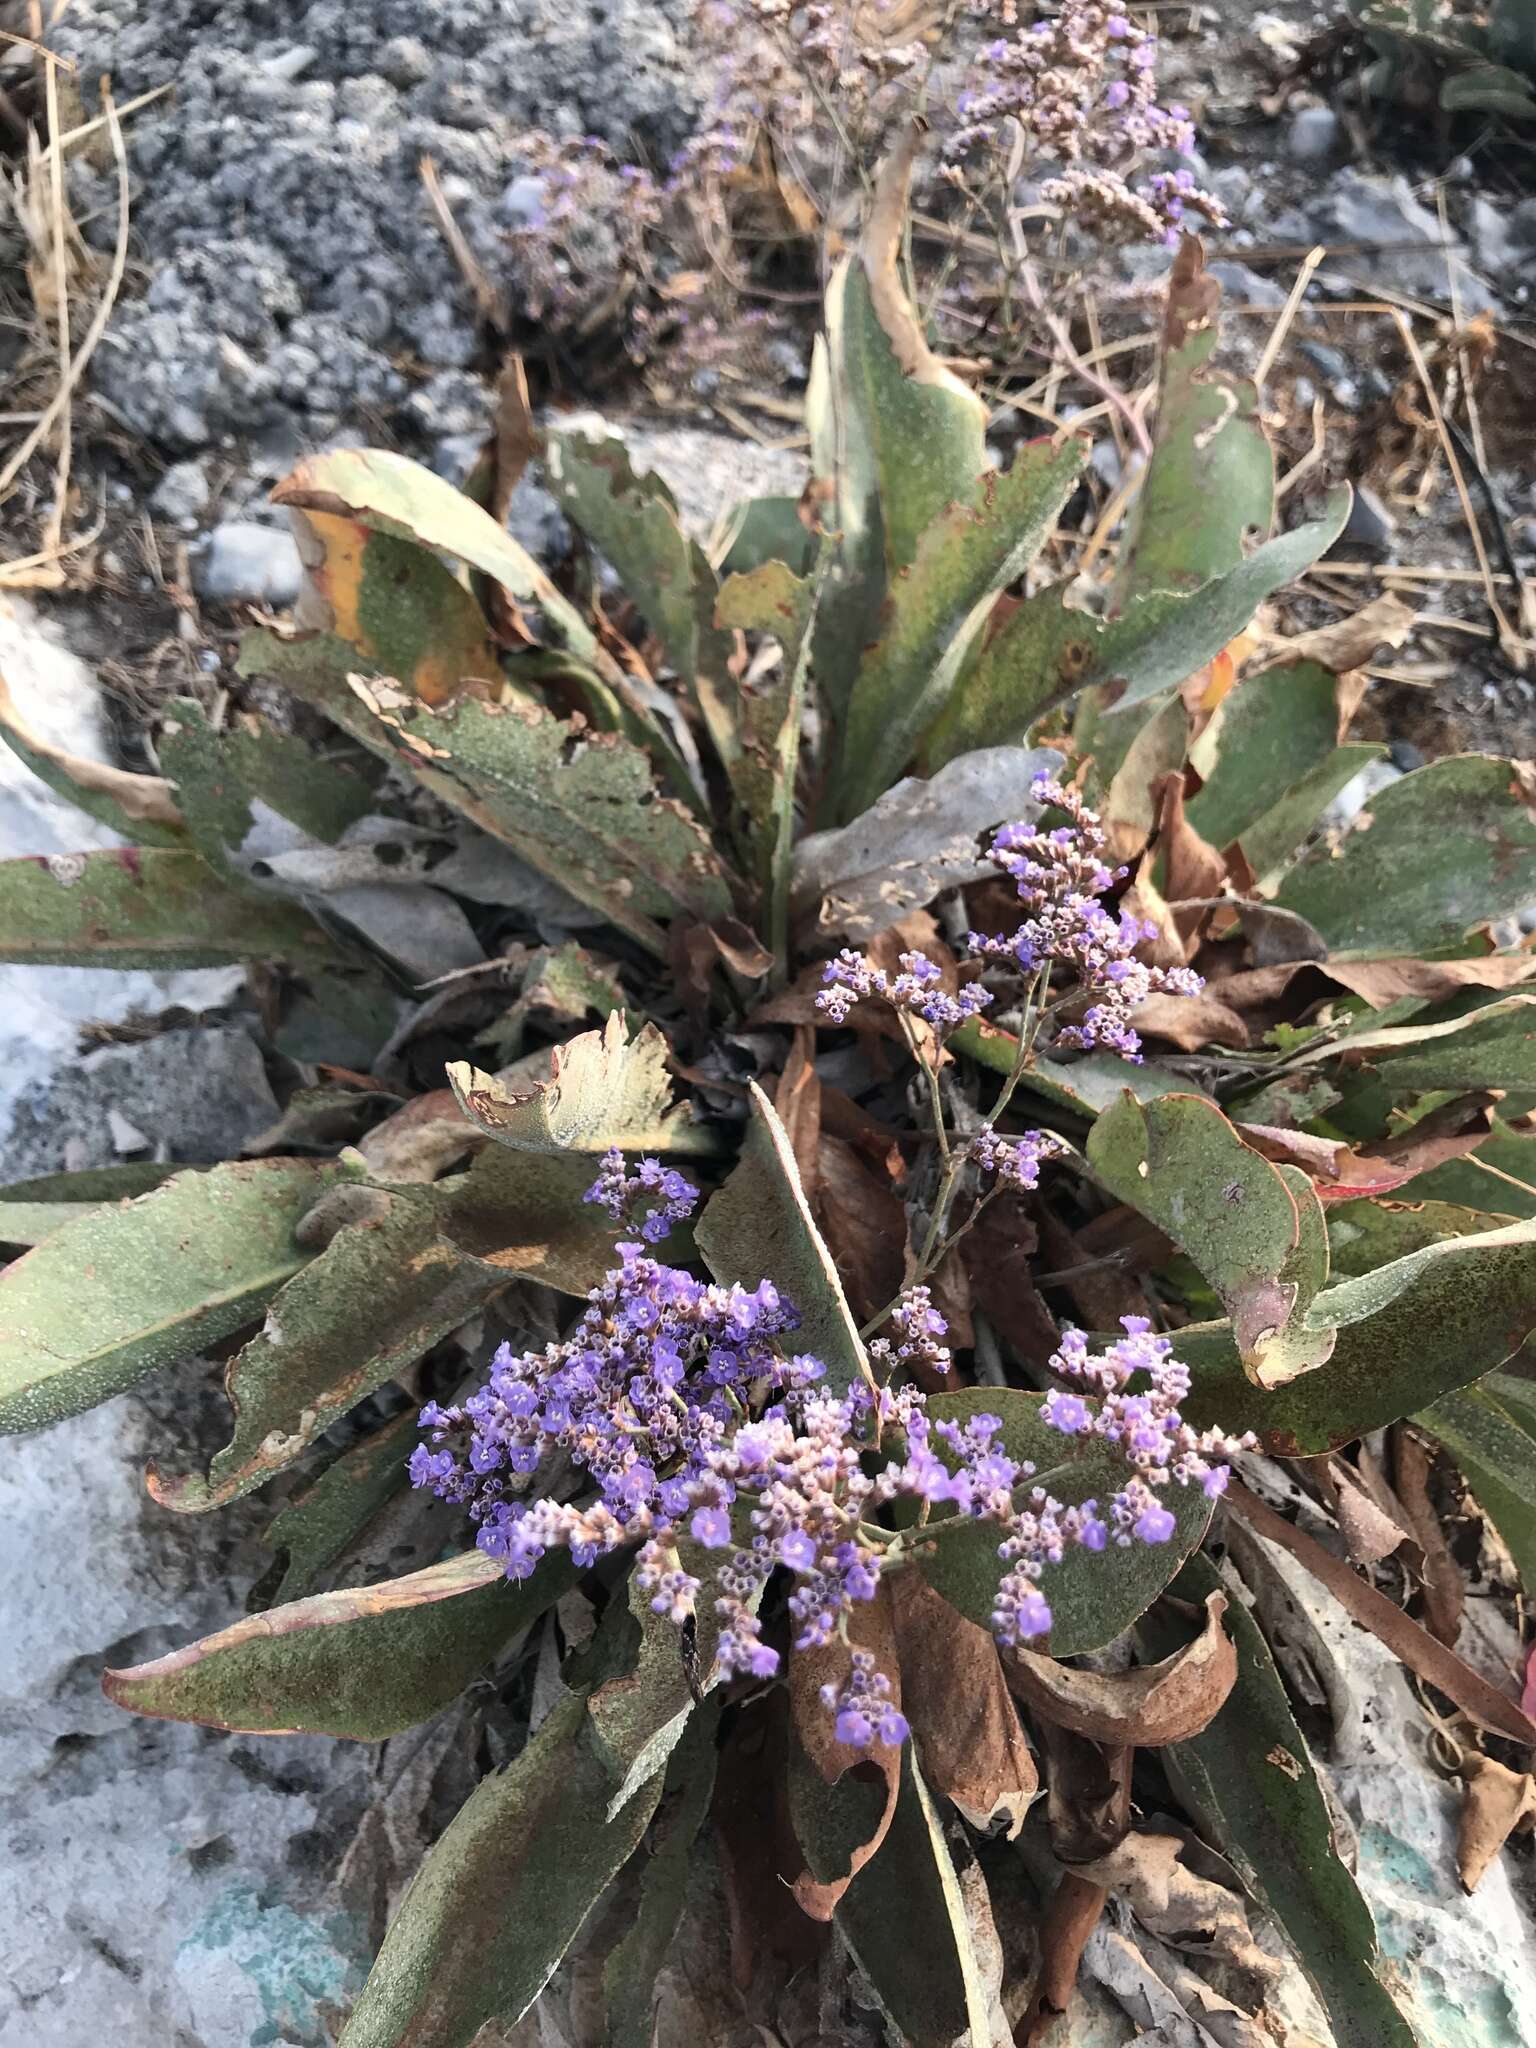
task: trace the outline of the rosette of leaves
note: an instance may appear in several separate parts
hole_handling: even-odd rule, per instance
[[[835,1927],[898,2039],[926,2045],[993,2038],[989,1881],[1041,1786],[1025,1727],[1047,1755],[1049,1838],[1062,1865],[1095,1871],[1129,1836],[1131,1753],[1158,1747],[1194,1819],[1281,1923],[1345,2043],[1417,2038],[1381,1979],[1369,1910],[1332,1846],[1327,1806],[1276,1667],[1229,1574],[1202,1553],[1211,1504],[1184,1507],[1173,1542],[1051,1568],[1051,1654],[1000,1656],[986,1628],[998,1564],[979,1530],[943,1530],[870,1616],[915,1740],[862,1760],[829,1739],[813,1657],[761,1698],[718,1684],[705,1623],[686,1654],[625,1578],[550,1559],[514,1586],[445,1510],[405,1492],[416,1395],[473,1381],[491,1343],[554,1335],[609,1262],[609,1237],[581,1195],[609,1147],[682,1161],[707,1187],[692,1254],[718,1280],[780,1285],[835,1378],[859,1371],[863,1326],[899,1287],[933,1181],[898,1050],[874,1027],[823,1037],[811,993],[833,942],[944,952],[934,906],[988,919],[988,830],[1028,811],[1035,770],[1067,753],[1095,795],[1160,961],[1199,967],[1206,994],[1147,1006],[1147,1063],[1040,1053],[1014,1105],[1068,1144],[1042,1195],[1000,1201],[934,1279],[955,1335],[957,1380],[932,1411],[1000,1414],[1009,1447],[1081,1497],[1105,1484],[1090,1454],[1066,1459],[1037,1414],[1057,1321],[1157,1312],[1195,1370],[1190,1419],[1253,1431],[1315,1485],[1358,1486],[1348,1447],[1386,1427],[1443,1446],[1536,1593],[1535,1424],[1519,1360],[1536,1318],[1536,958],[1492,935],[1536,893],[1536,804],[1526,768],[1480,756],[1437,762],[1387,788],[1343,835],[1324,822],[1330,801],[1380,750],[1348,738],[1360,691],[1310,645],[1238,661],[1255,609],[1338,536],[1344,502],[1277,536],[1272,467],[1252,389],[1215,368],[1218,293],[1189,242],[1172,265],[1155,449],[1100,610],[1036,577],[1083,451],[1043,440],[992,472],[979,399],[932,354],[900,283],[901,163],[831,285],[809,401],[816,483],[803,502],[747,505],[712,554],[685,534],[667,490],[607,439],[547,434],[544,475],[628,603],[580,569],[558,581],[508,538],[501,518],[528,432],[514,405],[470,496],[393,455],[345,450],[307,460],[284,485],[309,568],[298,624],[252,635],[243,668],[285,683],[312,722],[297,739],[244,712],[220,731],[193,705],[173,706],[157,739],[161,778],[89,771],[3,715],[9,744],[125,841],[120,849],[0,868],[0,958],[145,967],[248,961],[285,1114],[252,1155],[204,1170],[134,1164],[0,1189],[0,1238],[23,1251],[0,1277],[0,1427],[39,1429],[221,1344],[232,1433],[205,1473],[171,1450],[148,1481],[167,1511],[197,1514],[270,1486],[274,1565],[245,1620],[106,1684],[125,1707],[225,1727],[388,1740],[474,1692],[497,1711],[498,1759],[415,1876],[343,2037],[347,2048],[455,2048],[526,2013],[611,1885],[632,1905],[602,1978],[609,2041],[649,2041],[651,1994],[706,1844],[731,1901],[738,1972],[815,1954]],[[1521,1713],[1356,1571],[1351,1610],[1496,1738],[1536,1737]],[[979,1117],[1014,1058],[1006,1020],[958,1033],[944,1087]],[[1134,1631],[1139,1665],[1111,1678],[1074,1663]]]

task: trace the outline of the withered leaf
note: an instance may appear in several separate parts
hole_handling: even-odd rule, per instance
[[[1517,1772],[1491,1758],[1474,1752],[1465,1758],[1461,1768],[1465,1781],[1463,1804],[1458,1825],[1457,1870],[1465,1891],[1473,1892],[1512,1833],[1530,1833],[1536,1826],[1536,1779],[1530,1772]]]
[[[971,1825],[986,1831],[1004,1821],[1009,1839],[1016,1837],[1039,1787],[1038,1773],[1003,1674],[995,1641],[987,1631],[958,1613],[915,1572],[903,1570],[890,1580],[892,1610],[902,1676],[903,1708],[911,1727],[926,1781],[935,1792],[949,1798]]]
[[[1005,1667],[1010,1685],[1037,1715],[1084,1737],[1107,1744],[1158,1747],[1188,1739],[1205,1728],[1221,1708],[1237,1679],[1236,1651],[1220,1620],[1228,1605],[1225,1594],[1215,1590],[1206,1597],[1206,1625],[1191,1644],[1155,1665],[1109,1674],[1071,1667],[1040,1653],[1017,1649],[1007,1654]]]

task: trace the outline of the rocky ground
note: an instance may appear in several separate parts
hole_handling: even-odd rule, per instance
[[[83,755],[141,765],[144,713],[177,688],[217,689],[241,607],[292,601],[298,558],[265,493],[304,450],[338,441],[393,441],[460,477],[492,410],[484,329],[422,188],[418,161],[429,155],[474,256],[496,270],[528,197],[522,130],[596,135],[658,167],[686,137],[708,95],[692,43],[692,0],[223,0],[72,0],[50,38],[77,66],[83,119],[104,71],[123,106],[170,83],[175,91],[127,115],[134,235],[124,290],[76,410],[77,471],[103,490],[101,536],[37,602],[0,588],[0,666],[26,715]],[[382,1752],[293,1738],[252,1741],[127,1720],[99,1697],[99,1672],[233,1619],[262,1563],[256,1508],[183,1522],[147,1502],[141,1467],[168,1436],[219,1438],[212,1376],[185,1371],[15,1448],[0,1471],[0,1556],[28,1561],[0,1597],[0,2041],[10,2048],[68,2048],[98,2037],[132,2048],[320,2048],[357,1980],[438,1784],[467,1769],[454,1721]],[[1269,399],[1286,463],[1302,459],[1321,400],[1330,466],[1366,486],[1344,561],[1420,567],[1426,580],[1402,588],[1432,619],[1385,668],[1364,715],[1398,744],[1398,767],[1451,745],[1536,752],[1536,690],[1494,639],[1461,510],[1442,471],[1420,499],[1433,441],[1412,420],[1410,372],[1390,310],[1401,299],[1479,325],[1489,487],[1479,512],[1495,562],[1536,569],[1536,502],[1528,412],[1536,280],[1536,201],[1503,156],[1448,162],[1390,120],[1368,129],[1326,68],[1279,89],[1317,10],[1223,5],[1167,12],[1170,58],[1201,118],[1209,177],[1235,219],[1217,247],[1235,356],[1255,363],[1310,246],[1332,244],[1274,370]],[[6,1179],[130,1157],[214,1158],[238,1149],[273,1121],[277,1106],[228,974],[134,976],[0,968],[0,1136]],[[1452,2048],[1536,2040],[1516,1971],[1531,1925],[1502,1866],[1469,1903],[1449,1875],[1450,1792],[1395,1736],[1390,1706],[1340,1744],[1337,1777],[1385,1938]],[[625,418],[638,457],[666,473],[700,532],[728,501],[803,479],[793,426],[764,413],[744,441],[702,385],[684,390],[669,417]],[[0,857],[103,843],[0,752]],[[0,388],[24,332],[23,246],[15,220],[0,209]],[[70,194],[90,245],[111,245],[116,192],[109,159],[93,149]],[[1396,1701],[1397,1673],[1366,1664],[1354,1631],[1331,1647],[1365,1697]],[[525,485],[513,519],[539,553],[561,538],[553,502]],[[1131,261],[1103,279],[1108,317],[1137,312],[1150,267]],[[1361,575],[1314,578],[1314,623],[1378,587]],[[391,1786],[391,1854],[354,1847],[360,1813]],[[1096,1992],[1088,2040],[1130,2039],[1121,2007]],[[30,553],[40,500],[18,499],[18,548]],[[0,25],[27,32],[33,10],[0,0]],[[0,87],[15,88],[23,66],[0,55]]]

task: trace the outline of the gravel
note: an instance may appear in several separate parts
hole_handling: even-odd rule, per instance
[[[51,35],[88,84],[109,72],[118,102],[174,80],[174,96],[132,117],[128,127],[138,253],[150,276],[147,289],[118,312],[95,362],[96,386],[131,426],[168,451],[189,452],[293,418],[322,439],[344,420],[393,411],[410,393],[413,374],[465,370],[476,352],[473,312],[420,182],[420,159],[433,158],[463,231],[484,260],[499,266],[507,206],[516,208],[527,166],[518,138],[532,124],[564,136],[592,134],[661,166],[693,127],[699,86],[685,47],[690,0],[377,0],[363,8],[344,0],[278,5],[272,0],[76,1]],[[80,163],[75,172],[75,208],[98,239],[111,237],[116,208],[111,173]]]
[[[210,601],[263,603],[274,609],[286,609],[296,600],[301,583],[302,567],[296,543],[289,531],[245,521],[230,521],[213,528],[204,550],[193,563],[193,580],[198,596]]]

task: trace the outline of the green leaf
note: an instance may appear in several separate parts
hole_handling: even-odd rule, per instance
[[[1338,848],[1322,848],[1307,857],[1284,879],[1275,900],[1308,919],[1335,952],[1346,955],[1442,952],[1461,945],[1472,927],[1515,914],[1536,898],[1536,821],[1530,793],[1516,765],[1479,754],[1436,760],[1377,794]]]
[[[1309,1329],[1337,1331],[1333,1353],[1324,1366],[1275,1391],[1249,1385],[1242,1372],[1229,1325],[1192,1325],[1177,1335],[1178,1354],[1191,1366],[1195,1384],[1183,1410],[1193,1426],[1256,1431],[1273,1453],[1300,1456],[1320,1454],[1417,1411],[1513,1357],[1536,1324],[1536,1222],[1525,1221],[1476,1235],[1439,1240],[1375,1270],[1328,1287],[1316,1297],[1306,1319]]]
[[[1212,845],[1222,849],[1242,837],[1275,805],[1277,798],[1318,768],[1334,752],[1340,736],[1337,677],[1316,662],[1302,662],[1241,679],[1217,707],[1208,725],[1190,748],[1189,761],[1202,778],[1202,786],[1185,808],[1189,823]]]
[[[1495,64],[1478,64],[1453,73],[1443,80],[1440,90],[1440,107],[1447,113],[1469,112],[1502,114],[1510,119],[1536,120],[1536,96],[1530,78],[1508,67]]]
[[[730,769],[740,752],[737,693],[730,666],[736,649],[733,635],[715,624],[718,579],[703,549],[683,532],[673,496],[659,475],[636,476],[623,441],[614,436],[596,437],[581,430],[553,428],[546,436],[544,466],[548,486],[568,517],[607,558],[663,648],[668,662],[693,694],[719,758]]]
[[[1336,747],[1243,833],[1242,847],[1261,882],[1268,883],[1289,865],[1339,793],[1371,762],[1384,758],[1387,749],[1373,744],[1353,743]]]
[[[414,1406],[338,1455],[317,1478],[289,1501],[267,1526],[264,1539],[270,1548],[285,1555],[285,1568],[273,1600],[273,1606],[302,1598],[314,1589],[316,1581],[346,1553],[352,1541],[381,1508],[408,1485],[407,1459],[417,1440],[419,1426]]]
[[[722,584],[734,576],[747,576],[769,564],[780,563],[797,577],[808,574],[816,551],[816,540],[800,516],[800,499],[787,496],[765,496],[743,502],[733,513],[720,570]]]
[[[1302,1371],[1328,1354],[1326,1344],[1306,1344],[1306,1312],[1326,1273],[1326,1232],[1317,1195],[1306,1175],[1288,1176],[1246,1144],[1224,1114],[1202,1097],[1172,1094],[1144,1104],[1127,1092],[1095,1122],[1087,1141],[1088,1163],[1103,1186],[1158,1225],[1191,1258],[1226,1306],[1244,1364],[1267,1382]]]
[[[216,872],[240,886],[250,866],[235,859],[268,812],[286,819],[310,837],[331,845],[372,807],[379,775],[375,768],[369,775],[322,759],[308,742],[280,734],[265,724],[215,733],[197,704],[180,699],[171,705],[158,742],[162,766],[175,784],[196,849]]]
[[[1458,1463],[1477,1500],[1511,1554],[1526,1596],[1536,1597],[1536,1399],[1529,1381],[1495,1372],[1482,1381],[1443,1398],[1413,1419],[1437,1438]]]
[[[1326,1215],[1332,1273],[1336,1278],[1357,1277],[1441,1240],[1477,1235],[1516,1220],[1506,1215],[1491,1215],[1441,1202],[1403,1204],[1395,1194],[1390,1203],[1364,1199],[1329,1204]]]
[[[910,2048],[965,2048],[993,2040],[989,1998],[976,1955],[960,1883],[939,1814],[918,1769],[910,1742],[903,1751],[901,1787],[890,1829],[875,1856],[859,1871],[835,1909],[835,1923],[874,1993],[894,2037]]]
[[[386,1935],[381,1953],[342,2033],[339,2048],[467,2048],[487,2021],[510,2028],[528,2011],[565,1953],[594,1902],[637,1847],[659,1802],[663,1780],[659,1773],[613,1821],[606,1820],[609,1777],[584,1740],[585,1701],[572,1695],[554,1708],[517,1760],[483,1779],[419,1870]]]
[[[150,971],[281,959],[303,972],[321,968],[338,957],[334,943],[306,913],[292,905],[228,887],[194,852],[161,848],[123,848],[76,854],[29,857],[0,862],[0,960],[30,965],[97,966]]]
[[[144,1160],[38,1176],[0,1187],[0,1203],[15,1201],[21,1203],[99,1204],[118,1201],[149,1192],[177,1174],[192,1173],[198,1169],[167,1162]]]
[[[300,1455],[330,1424],[387,1380],[396,1377],[506,1286],[511,1275],[495,1265],[471,1257],[442,1233],[442,1199],[437,1189],[350,1188],[331,1198],[339,1225],[322,1252],[272,1300],[262,1331],[247,1343],[226,1369],[226,1389],[236,1412],[232,1441],[213,1458],[208,1477],[166,1475],[151,1465],[147,1482],[156,1500],[178,1512],[204,1512],[253,1490]]]
[[[1495,1118],[1493,1136],[1482,1143],[1475,1154],[1447,1162],[1408,1183],[1394,1193],[1394,1200],[1401,1203],[1439,1201],[1480,1210],[1491,1203],[1497,1210],[1519,1218],[1536,1217],[1536,1131],[1516,1132]]]
[[[499,1143],[523,1152],[601,1154],[615,1146],[628,1151],[710,1155],[720,1150],[718,1134],[708,1126],[696,1124],[688,1104],[675,1102],[668,1043],[654,1024],[647,1023],[630,1039],[624,1011],[613,1011],[601,1031],[588,1031],[550,1050],[550,1079],[512,1092],[494,1078],[462,1062],[449,1063],[444,1072],[467,1118]]]
[[[731,913],[728,874],[698,821],[676,801],[658,794],[647,754],[617,734],[590,731],[525,702],[498,706],[466,698],[434,712],[386,681],[338,680],[328,650],[308,642],[275,665],[287,682],[355,737],[413,775],[423,786],[660,956],[667,946],[658,920],[686,914],[705,922]]]
[[[1224,1708],[1201,1734],[1159,1752],[1181,1798],[1199,1821],[1206,1841],[1233,1861],[1246,1887],[1273,1915],[1326,2008],[1339,2048],[1416,2048],[1416,2037],[1380,1979],[1381,1960],[1372,1916],[1334,1836],[1328,1804],[1266,1643],[1241,1598],[1232,1597],[1224,1621],[1238,1653],[1238,1680]],[[1146,1616],[1138,1628],[1145,1658],[1156,1659],[1178,1650],[1188,1631],[1176,1614],[1161,1608]],[[1172,1584],[1173,1595],[1196,1607],[1214,1590],[1233,1591],[1205,1556],[1196,1555]]]
[[[522,1277],[583,1298],[613,1265],[614,1228],[606,1214],[581,1199],[593,1180],[593,1163],[584,1153],[538,1154],[489,1146],[478,1155],[463,1174],[435,1183],[430,1192],[437,1204],[444,1235],[464,1252],[511,1277]]]
[[[834,721],[841,728],[862,651],[876,636],[885,592],[916,554],[919,538],[948,504],[968,501],[986,468],[986,405],[934,357],[902,285],[899,267],[909,177],[917,140],[915,131],[899,143],[882,169],[861,250],[834,269],[825,297],[825,335],[818,337],[806,399],[815,474],[833,481],[833,498],[824,520],[833,540],[831,566],[816,629],[815,673]]]
[[[107,825],[127,842],[144,846],[185,847],[186,833],[169,785],[160,776],[140,775],[69,753],[30,728],[12,699],[4,678],[0,673],[0,739],[38,779],[81,812]]]
[[[1163,1545],[1136,1544],[1115,1554],[1110,1569],[1101,1555],[1070,1548],[1059,1565],[1045,1565],[1039,1584],[1053,1614],[1048,1650],[1057,1658],[1084,1654],[1110,1643],[1145,1610],[1204,1536],[1213,1507],[1199,1487],[1168,1486],[1161,1500],[1176,1519],[1176,1534]],[[1037,1481],[1069,1506],[1096,1498],[1102,1511],[1127,1478],[1125,1461],[1100,1440],[1077,1444],[1039,1419],[1044,1397],[1007,1388],[981,1387],[929,1397],[929,1417],[962,1425],[978,1413],[1000,1417],[1003,1426],[996,1440],[1010,1457],[1036,1465]],[[970,1620],[990,1629],[999,1582],[1010,1567],[997,1555],[1001,1534],[996,1525],[950,1515],[929,1522],[914,1562],[929,1585]],[[946,1447],[935,1441],[935,1451],[951,1463]]]
[[[762,682],[740,686],[741,751],[733,769],[733,784],[752,827],[760,880],[775,895],[775,914],[782,922],[793,850],[795,792],[807,685],[811,632],[821,584],[797,577],[783,563],[774,561],[748,574],[731,575],[722,585],[715,613],[722,626],[771,633],[782,649],[778,670]],[[783,956],[788,939],[785,933],[774,949]]]
[[[688,1885],[697,1859],[696,1843],[710,1807],[716,1777],[719,1707],[714,1703],[699,1712],[672,1757],[657,1815],[648,1831],[651,1850],[634,1919],[605,1962],[602,1982],[607,2014],[606,2048],[653,2048],[653,2013],[657,1981],[681,1919]]]
[[[27,1203],[6,1201],[0,1204],[0,1244],[28,1248],[34,1247],[65,1224],[92,1214],[101,1205],[93,1203]]]
[[[1084,466],[1084,444],[1037,442],[1022,446],[1006,474],[987,473],[961,503],[947,506],[921,534],[911,561],[892,581],[880,638],[862,657],[849,702],[841,758],[841,811],[845,820],[869,808],[899,775],[942,710],[969,651],[976,642],[997,599],[1036,557]]]
[[[1491,1088],[1519,1094],[1536,1089],[1536,995],[1512,995],[1440,1024],[1414,1023],[1353,1032],[1346,1043],[1351,1056],[1365,1057],[1393,1090],[1404,1094],[1438,1089]],[[1303,1067],[1326,1055],[1320,1051],[1297,1061]]]
[[[449,1704],[502,1649],[574,1584],[577,1573],[564,1552],[545,1557],[528,1580],[508,1582],[501,1562],[474,1551],[380,1585],[329,1592],[273,1608],[144,1665],[104,1672],[103,1689],[115,1703],[138,1713],[248,1733],[312,1733],[376,1742],[419,1724]]]
[[[1118,682],[1125,686],[1115,702],[1116,713],[1138,706],[1187,680],[1248,627],[1262,601],[1309,569],[1342,532],[1351,501],[1347,489],[1332,495],[1321,517],[1269,540],[1233,568],[1190,592],[1139,591],[1118,616],[1105,620],[1067,606],[1065,585],[1057,584],[1029,599],[998,622],[956,682],[946,708],[923,745],[922,758],[928,770],[980,745],[1020,740],[1043,714],[1084,689]]]
[[[717,1648],[722,1626],[711,1599],[701,1600],[692,1644],[693,1684],[689,1682],[687,1648],[681,1631],[668,1617],[656,1614],[632,1572],[627,1583],[627,1602],[611,1601],[602,1625],[614,1635],[610,1655],[619,1667],[589,1695],[591,1746],[609,1772],[614,1785],[608,1810],[612,1818],[654,1774],[663,1769],[682,1738],[699,1701],[718,1685]],[[676,1546],[682,1569],[701,1581],[712,1581],[720,1561],[686,1538]],[[750,1528],[741,1529],[742,1540],[750,1542]]]
[[[318,491],[312,491],[303,510],[299,496],[288,495],[306,466],[312,471],[329,470],[334,459],[322,456],[301,468],[277,496],[290,505],[290,519],[306,570],[306,586],[298,608],[303,623],[337,634],[355,650],[358,665],[389,676],[427,703],[445,702],[470,682],[500,685],[501,658],[476,598],[429,548],[403,535],[381,531],[333,499],[334,509],[323,509]]]
[[[1258,392],[1252,383],[1215,370],[1211,362],[1219,341],[1220,287],[1204,273],[1204,253],[1197,238],[1185,236],[1173,261],[1165,310],[1153,452],[1134,502],[1116,587],[1120,607],[1135,593],[1193,591],[1240,565],[1249,529],[1267,539],[1274,515],[1274,464],[1259,414]]]
[[[61,1229],[0,1274],[0,1432],[30,1429],[79,1413],[122,1391],[150,1373],[228,1335],[261,1313],[268,1299],[313,1256],[294,1239],[297,1225],[322,1194],[346,1175],[337,1165],[311,1160],[265,1159],[182,1173],[139,1199],[101,1208]]]
[[[514,603],[539,613],[555,642],[589,661],[598,653],[595,634],[524,549],[481,506],[423,466],[390,451],[339,449],[305,458],[272,494],[274,503],[296,508],[311,516],[326,515],[464,562],[499,583]],[[347,640],[347,611],[338,607],[338,623],[331,629]],[[354,610],[362,618],[362,591]]]
[[[766,1275],[801,1314],[797,1343],[824,1363],[826,1390],[839,1395],[869,1375],[862,1344],[829,1250],[810,1213],[787,1134],[767,1097],[755,1083],[750,1084],[751,1115],[739,1163],[705,1208],[694,1232],[698,1247],[716,1280],[755,1288]]]

